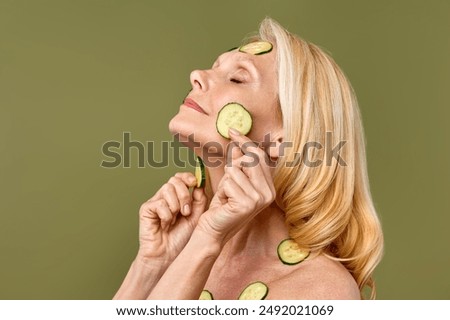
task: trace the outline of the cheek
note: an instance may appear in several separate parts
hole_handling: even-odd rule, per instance
[[[248,109],[252,116],[253,123],[251,132],[249,134],[249,138],[255,141],[263,141],[265,135],[268,134],[277,129],[282,125],[281,121],[277,115],[277,110],[276,112],[277,105],[265,105],[262,103],[257,106],[253,105]]]

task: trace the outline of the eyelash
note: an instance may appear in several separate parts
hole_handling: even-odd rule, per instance
[[[244,82],[240,80],[235,78],[231,78],[230,81],[236,83],[236,84],[240,84]]]

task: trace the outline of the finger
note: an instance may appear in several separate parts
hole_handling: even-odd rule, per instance
[[[140,211],[141,215],[141,219],[159,219],[160,223],[162,229],[166,229],[170,224],[172,220],[172,213],[167,203],[164,199],[160,199],[155,201],[148,201],[142,205]]]
[[[226,171],[230,178],[234,180],[241,188],[246,194],[255,199],[259,198],[257,190],[264,187],[267,184],[263,176],[259,178],[259,183],[255,183],[254,181],[251,181],[249,177],[243,172],[241,168],[236,165],[234,165],[226,169]]]
[[[175,177],[179,178],[187,187],[192,187],[196,186],[197,181],[196,178],[193,173],[189,172],[179,172],[175,174]]]
[[[236,159],[242,156],[243,155],[239,146],[239,143],[235,141],[232,141],[226,145],[226,151],[225,156],[226,154],[225,163],[225,168],[230,166],[234,159]]]
[[[173,183],[170,182],[170,179],[169,182],[165,184],[161,190],[161,196],[167,203],[173,215],[175,215],[179,212],[181,208],[179,199],[178,198],[176,189]]]
[[[251,197],[259,202],[262,200],[271,202],[275,195],[275,188],[273,184],[273,179],[271,175],[267,175],[264,173],[263,166],[259,164],[259,162],[246,154],[240,158],[234,160],[231,167],[226,169],[234,178],[243,188]]]
[[[240,148],[242,155],[248,154],[257,161],[258,160],[263,163],[268,164],[268,155],[264,151],[259,144],[253,141],[249,138],[241,134],[237,131],[230,131],[230,137],[232,141],[231,144]],[[233,157],[233,160],[237,158],[238,157]]]
[[[256,203],[258,207],[264,205],[272,203],[275,198],[275,189],[272,181],[266,181],[266,180],[263,174],[257,174],[252,180],[244,170],[245,168],[240,169],[236,165],[226,171],[230,176],[244,191],[247,196],[252,199]]]
[[[194,187],[196,184],[196,179],[194,175],[192,173],[188,172],[180,172],[175,174],[175,177],[179,178],[187,187]],[[165,190],[162,188],[156,192],[154,196],[149,199],[149,201],[157,200],[163,198]]]
[[[192,193],[192,198],[193,198],[192,202],[191,219],[196,222],[201,215],[206,211],[208,200],[204,188],[195,188]]]
[[[246,136],[239,133],[239,131],[235,130],[230,130],[229,133],[230,138],[232,142],[237,142],[240,146],[246,143],[252,144],[256,146],[257,146],[257,144],[249,138]]]
[[[225,205],[229,207],[230,212],[239,213],[252,214],[255,209],[255,202],[252,198],[247,195],[243,189],[235,180],[230,177],[228,177],[224,182],[222,190],[223,190],[223,197],[227,197],[227,201]]]
[[[260,174],[263,174],[267,182],[273,181],[269,166],[270,163],[268,155],[254,142],[245,136],[233,134],[229,136],[233,139],[233,143],[239,147],[244,157],[239,165],[244,168],[260,168],[262,171],[256,170],[251,170],[243,169],[244,172],[247,171],[251,174],[251,171],[258,171],[252,175],[256,176]],[[233,161],[237,159],[238,158],[233,158]]]
[[[188,187],[185,183],[180,177],[175,176],[170,179],[169,182],[174,188],[181,214],[185,216],[189,215],[191,212],[191,205],[192,199]]]
[[[255,179],[261,180],[258,178],[264,179],[268,183],[274,180],[272,176],[271,177],[270,170],[264,162],[264,157],[262,160],[260,152],[257,148],[256,151],[247,152],[246,154],[241,157],[236,161],[236,165],[242,168],[242,171],[252,179],[257,178]]]

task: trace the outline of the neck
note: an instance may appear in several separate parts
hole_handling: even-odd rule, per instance
[[[243,254],[253,256],[271,256],[280,241],[288,237],[288,232],[284,220],[284,214],[278,206],[274,203],[263,210],[251,221],[246,225],[231,239],[229,241],[224,248],[224,251],[229,255],[235,256]]]
[[[272,254],[274,249],[278,245],[280,241],[288,237],[288,231],[285,222],[284,213],[274,202],[259,213],[254,219],[244,226],[241,229],[225,246],[223,252],[227,256],[233,256],[245,253],[245,255],[263,255]],[[214,168],[208,168],[209,181],[213,195],[217,191],[219,183],[224,174],[224,166]]]
[[[211,189],[214,195],[216,193],[219,184],[224,175],[224,165],[222,164],[219,166],[214,168],[208,167],[208,177]]]

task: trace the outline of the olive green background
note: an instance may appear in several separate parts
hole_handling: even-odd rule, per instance
[[[102,160],[112,161],[101,153],[102,144],[110,140],[122,141],[122,132],[130,132],[133,141],[171,141],[167,126],[190,87],[188,77],[191,70],[210,66],[218,54],[240,43],[243,37],[256,30],[260,21],[267,15],[276,19],[289,30],[320,46],[330,53],[348,76],[356,91],[364,119],[372,194],[384,227],[386,246],[385,257],[376,272],[379,299],[450,299],[450,205],[450,153],[448,140],[450,136],[450,1],[255,1],[139,1],[135,0],[49,1],[0,1],[0,299],[110,299],[118,288],[137,250],[138,208],[178,169],[173,165],[164,169],[138,168],[136,149],[132,154],[132,168],[105,169],[100,166]]]

